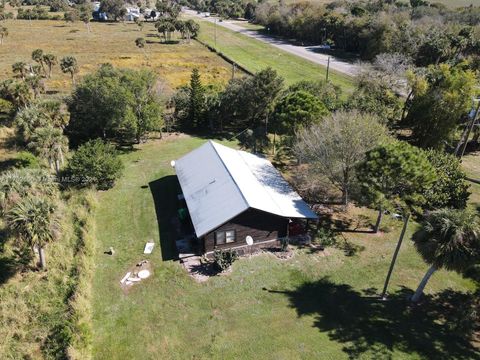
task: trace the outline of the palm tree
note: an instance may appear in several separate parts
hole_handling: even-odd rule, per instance
[[[55,169],[58,176],[60,170],[60,165],[64,165],[64,154],[68,149],[68,140],[63,134],[62,130],[48,125],[47,127],[37,128],[34,132],[28,145],[37,155],[47,160],[51,169]]]
[[[31,187],[31,184],[28,178],[19,176],[18,172],[14,171],[8,171],[0,176],[0,214],[4,215],[12,205],[18,202],[24,192],[24,190]]]
[[[13,206],[22,198],[28,195],[35,196],[41,196],[56,197],[58,187],[49,173],[43,169],[33,169],[23,168],[4,172],[0,177],[0,214],[5,215],[9,210]]]
[[[63,131],[68,124],[70,119],[70,115],[68,111],[67,106],[64,102],[57,100],[44,100],[39,103],[39,107],[44,115],[48,118],[49,123],[54,127],[61,128]]]
[[[148,56],[146,52],[146,42],[144,38],[140,37],[135,40],[135,42],[136,46],[140,49],[141,49],[147,62],[147,66],[148,64]]]
[[[186,39],[187,26],[185,21],[181,20],[175,20],[174,22],[175,30],[180,32],[181,36],[182,39]]]
[[[28,84],[32,90],[34,95],[34,99],[38,97],[40,93],[44,93],[45,91],[45,84],[41,75],[29,75],[25,80],[26,84]]]
[[[23,141],[28,142],[36,128],[48,126],[50,122],[44,111],[41,110],[37,104],[30,104],[32,105],[21,108],[17,113],[15,117],[14,122],[18,134],[22,139]]]
[[[171,33],[175,31],[176,30],[174,22],[170,19],[160,19],[155,25],[155,26],[159,32],[163,33],[165,43],[166,42],[171,40]]]
[[[32,55],[31,56],[34,61],[40,64],[43,71],[43,73],[45,73],[44,60],[43,54],[43,50],[41,49],[35,49],[32,53]]]
[[[20,78],[23,80],[25,80],[26,75],[28,71],[28,67],[26,63],[21,61],[13,64],[12,65],[12,70],[14,74],[15,77],[19,77]]]
[[[29,86],[25,82],[12,79],[8,79],[1,84],[1,90],[0,90],[7,100],[11,101],[17,109],[27,105],[27,104],[31,102],[32,95]]]
[[[0,45],[3,45],[3,41],[5,37],[6,38],[9,34],[8,29],[5,27],[0,27]]]
[[[472,266],[474,263],[480,259],[480,223],[476,215],[470,211],[447,209],[441,209],[428,214],[420,229],[413,236],[413,240],[416,248],[423,258],[430,266],[412,298],[412,302],[418,302],[428,281],[435,271],[441,268],[461,272]]]
[[[46,65],[47,65],[48,69],[48,75],[47,73],[48,78],[50,78],[52,73],[52,67],[58,63],[57,57],[55,55],[51,54],[46,54],[44,55],[43,56],[43,60]]]
[[[72,56],[67,56],[63,58],[62,57],[60,64],[63,73],[70,73],[72,81],[72,84],[75,85],[75,75],[78,71],[78,64],[76,58]]]
[[[137,17],[134,21],[137,26],[138,26],[138,30],[141,32],[143,31],[144,25],[142,20],[139,20],[141,19]]]
[[[85,5],[80,8],[79,18],[85,25],[86,27],[88,32],[90,33],[91,30],[90,27],[91,9],[87,6],[89,5]]]
[[[39,253],[40,261],[40,267],[45,270],[46,268],[46,261],[44,253],[44,246],[56,238],[60,229],[59,219],[56,215],[56,207],[54,201],[48,197],[28,196],[19,201],[7,214],[6,219],[7,225],[10,230],[18,235],[19,239],[27,244],[33,251],[36,247]]]
[[[186,21],[186,29],[187,39],[189,43],[190,41],[191,38],[196,38],[200,29],[200,27],[198,23],[191,19],[190,19]]]

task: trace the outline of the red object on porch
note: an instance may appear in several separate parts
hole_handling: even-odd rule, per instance
[[[289,235],[292,236],[302,235],[305,234],[305,229],[302,223],[298,221],[293,221],[293,222],[289,224]]]

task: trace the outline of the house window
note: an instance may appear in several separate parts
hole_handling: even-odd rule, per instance
[[[229,231],[226,231],[225,234],[226,243],[231,243],[235,242],[235,231],[233,230]]]
[[[215,232],[215,244],[217,245],[221,245],[235,242],[236,238],[235,230],[229,230],[227,231],[219,231]]]

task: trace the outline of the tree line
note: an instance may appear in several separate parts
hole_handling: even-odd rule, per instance
[[[32,52],[33,63],[19,62],[12,65],[13,78],[3,81],[0,86],[0,110],[2,121],[15,129],[16,147],[23,150],[18,168],[4,172],[0,176],[0,213],[5,222],[8,235],[17,239],[18,261],[26,270],[38,256],[41,269],[46,269],[46,259],[45,248],[48,243],[59,238],[62,233],[62,210],[64,194],[75,188],[86,188],[109,189],[121,174],[123,167],[117,147],[143,141],[149,131],[161,131],[163,107],[155,74],[147,70],[130,70],[116,69],[108,64],[102,65],[96,72],[86,76],[78,83],[73,76],[79,69],[74,57],[64,57],[59,61],[63,72],[71,73],[74,87],[70,96],[65,99],[49,99],[44,97],[36,84],[48,79],[58,63],[56,56],[37,49]]]
[[[263,25],[272,33],[318,44],[328,44],[343,50],[360,54],[363,59],[372,59],[378,54],[388,52],[400,53],[411,58],[420,67],[456,59],[478,53],[479,39],[480,8],[469,7],[452,10],[442,4],[412,1],[408,4],[402,1],[386,1],[365,0],[352,2],[338,1],[323,5],[312,2],[286,3],[264,2],[256,6],[255,21]]]
[[[467,63],[430,65],[423,73],[414,72],[406,65],[404,71],[410,76],[406,86],[411,90],[407,99],[394,92],[397,74],[388,72],[404,61],[404,57],[386,55],[378,58],[358,76],[354,93],[345,99],[338,87],[324,81],[305,81],[285,87],[282,79],[273,69],[266,69],[248,77],[232,78],[223,89],[202,84],[199,69],[192,70],[190,84],[180,88],[170,101],[171,116],[179,129],[189,132],[204,133],[219,132],[230,138],[238,138],[244,148],[294,157],[307,166],[305,180],[301,187],[315,189],[326,178],[341,194],[342,203],[346,206],[352,201],[378,210],[378,217],[374,229],[375,233],[380,229],[383,215],[386,211],[400,214],[406,228],[412,216],[426,223],[439,216],[457,221],[460,228],[466,226],[465,219],[477,219],[466,208],[470,192],[460,160],[451,153],[471,106],[471,98],[475,93],[476,76]],[[463,271],[475,264],[479,257],[478,218],[472,228],[465,227],[470,237],[468,261],[456,265],[433,256],[438,262],[435,268],[445,267]],[[427,259],[425,245],[419,241],[432,242],[431,235],[418,235],[419,252]],[[407,141],[397,139],[395,135],[408,129],[412,132]],[[314,189],[307,198],[311,202],[318,202]],[[454,241],[451,237],[443,239],[434,245],[441,246],[441,241]],[[398,246],[403,242],[403,231]],[[462,247],[451,250],[462,252]],[[473,140],[478,143],[478,133]]]

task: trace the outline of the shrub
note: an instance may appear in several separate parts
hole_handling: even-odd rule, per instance
[[[12,120],[15,113],[15,109],[13,105],[10,101],[3,99],[0,98],[0,124],[5,125],[10,125],[11,120]]]
[[[236,250],[230,249],[224,250],[216,249],[214,252],[214,264],[218,271],[224,271],[228,269],[233,263],[234,261],[238,259],[238,254]]]
[[[315,242],[324,247],[334,246],[337,242],[335,235],[331,230],[323,228],[320,228],[317,233],[316,236]]]
[[[38,158],[33,154],[30,152],[26,151],[22,151],[17,154],[16,159],[15,157],[16,166],[22,168],[36,168],[40,167]]]
[[[428,158],[435,170],[437,175],[437,181],[434,182],[431,188],[425,192],[426,204],[429,209],[437,209],[445,207],[460,209],[465,208],[470,194],[468,185],[465,180],[466,176],[465,172],[462,170],[460,161],[454,156],[450,154],[446,154],[435,150],[429,150],[427,153]]]
[[[101,190],[105,190],[112,187],[116,179],[120,176],[123,169],[123,165],[113,145],[105,142],[99,139],[89,141],[78,148],[69,163],[67,170],[67,174],[77,186],[84,187],[92,185]]]
[[[284,252],[286,252],[288,249],[289,244],[290,240],[288,237],[282,237],[284,238],[280,238],[281,251]]]

